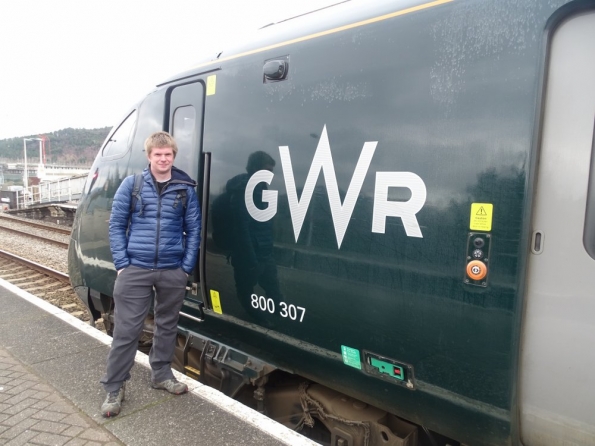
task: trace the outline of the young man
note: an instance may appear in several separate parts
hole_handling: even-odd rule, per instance
[[[144,145],[150,165],[144,169],[139,195],[132,209],[135,176],[126,177],[115,194],[109,225],[110,245],[117,274],[114,290],[115,318],[112,346],[107,359],[107,371],[101,381],[108,395],[101,408],[103,416],[110,417],[119,415],[125,392],[125,383],[130,377],[139,338],[152,302],[155,296],[154,315],[155,326],[153,343],[149,356],[152,373],[152,387],[178,395],[187,392],[187,386],[175,379],[171,369],[171,362],[173,358],[179,312],[183,302],[188,277],[195,265],[200,243],[201,214],[195,190],[196,182],[185,173],[172,165],[178,150],[175,140],[167,132],[157,132],[148,137]]]

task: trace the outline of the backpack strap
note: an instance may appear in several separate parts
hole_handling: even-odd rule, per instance
[[[176,195],[173,207],[176,208],[179,201],[183,202],[182,203],[183,209],[185,213],[187,206],[187,193],[186,189],[181,189],[183,190],[178,191],[177,195]]]
[[[181,191],[181,199],[184,210],[186,209],[187,205],[187,192],[185,189]]]
[[[134,185],[131,197],[130,216],[134,212],[137,200],[140,202],[140,207],[139,216],[142,216],[143,210],[142,200],[141,193],[142,188],[144,179],[142,173],[137,173],[134,177]]]

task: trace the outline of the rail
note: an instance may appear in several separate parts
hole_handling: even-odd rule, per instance
[[[65,228],[53,226],[50,226],[46,224],[14,217],[0,213],[0,222],[2,219],[10,221],[27,226],[29,226],[46,230],[67,235],[70,235],[72,231],[72,228],[68,227]]]
[[[0,257],[2,257],[23,265],[27,267],[35,270],[41,273],[51,277],[59,280],[65,283],[70,283],[69,275],[26,259],[4,250],[0,250]]]
[[[69,243],[57,240],[26,232],[11,228],[0,226],[0,231],[5,231],[10,232],[30,238],[32,238],[58,246],[68,249]]]

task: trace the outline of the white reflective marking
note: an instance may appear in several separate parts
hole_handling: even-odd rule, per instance
[[[340,247],[369,167],[378,142],[365,142],[343,203],[341,201],[327,133],[325,124],[302,192],[301,200],[298,199],[292,165],[288,146],[279,147],[294,232],[294,236],[297,243],[314,190],[315,185],[321,170],[323,171],[338,247]]]
[[[277,211],[278,193],[277,191],[267,190],[263,190],[262,195],[262,201],[269,204],[266,209],[260,209],[254,204],[253,197],[254,189],[259,182],[266,182],[269,186],[274,176],[274,175],[271,171],[265,170],[256,171],[250,178],[245,189],[245,199],[246,207],[249,213],[256,221],[263,222],[267,221],[274,217]]]
[[[425,184],[419,176],[410,172],[377,172],[376,180],[373,213],[372,232],[377,233],[385,233],[386,217],[399,217],[402,219],[407,236],[423,238],[421,230],[415,215],[425,204],[427,193]],[[404,202],[388,200],[388,191],[390,187],[405,187],[410,189],[412,195],[408,201]]]

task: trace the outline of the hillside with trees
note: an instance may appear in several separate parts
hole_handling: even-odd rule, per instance
[[[46,164],[91,165],[111,128],[104,127],[95,129],[81,129],[67,128],[42,135],[33,135],[0,140],[0,162],[22,162],[24,157],[23,148],[23,138],[38,138],[44,135],[47,139],[46,146]],[[39,161],[39,141],[28,141],[27,146],[27,160],[34,163]]]

